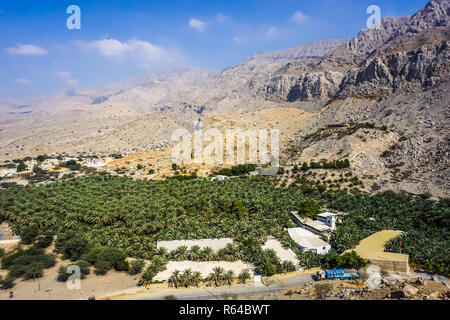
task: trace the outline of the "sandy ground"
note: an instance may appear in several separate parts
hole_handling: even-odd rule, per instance
[[[139,279],[139,275],[130,276],[123,272],[110,271],[104,276],[97,276],[92,272],[94,268],[91,268],[91,273],[85,279],[81,280],[81,284],[80,289],[68,289],[66,283],[56,281],[59,266],[70,263],[67,260],[58,262],[54,267],[45,270],[44,277],[34,280],[22,281],[20,278],[15,281],[16,285],[12,289],[4,290],[0,290],[0,300],[65,300],[86,299],[91,296],[96,296],[119,290],[123,290],[132,287],[136,287]],[[9,299],[10,291],[14,292],[14,297]]]
[[[0,240],[12,240],[13,238],[13,236],[10,230],[10,229],[6,223],[2,223],[1,225],[0,223]]]

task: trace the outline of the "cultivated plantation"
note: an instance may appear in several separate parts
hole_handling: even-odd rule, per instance
[[[83,260],[96,267],[96,273],[103,274],[110,268],[126,270],[130,267],[123,262],[125,257],[139,258],[156,261],[150,282],[156,274],[164,270],[168,260],[225,261],[243,261],[253,263],[264,274],[283,272],[281,261],[269,251],[262,248],[269,235],[277,238],[285,248],[291,248],[297,255],[301,265],[309,267],[324,265],[333,266],[334,255],[321,256],[313,253],[300,253],[290,238],[286,229],[294,226],[290,218],[289,212],[297,209],[301,216],[315,218],[319,207],[339,210],[347,212],[342,225],[332,234],[331,243],[340,252],[353,248],[362,239],[377,231],[385,229],[396,229],[406,231],[403,235],[392,240],[386,248],[390,251],[410,254],[412,263],[426,266],[429,270],[446,274],[450,264],[448,252],[450,238],[449,219],[449,199],[438,201],[386,192],[375,195],[360,193],[353,195],[341,190],[321,192],[317,189],[305,188],[304,184],[294,182],[287,188],[278,188],[271,178],[243,176],[220,181],[203,178],[169,179],[162,181],[142,180],[104,175],[94,175],[47,185],[11,187],[0,192],[0,217],[2,221],[7,221],[15,233],[21,236],[23,242],[40,244],[46,247],[52,236],[56,236],[56,250],[74,261]],[[234,241],[222,250],[208,250],[204,248],[196,248],[194,253],[185,247],[178,248],[169,252],[157,247],[157,242],[167,240],[205,239],[231,237]]]

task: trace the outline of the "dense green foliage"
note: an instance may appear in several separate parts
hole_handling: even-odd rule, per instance
[[[271,235],[281,240],[284,245],[293,246],[284,228],[293,226],[289,215],[290,211],[297,210],[304,216],[314,216],[318,208],[329,208],[348,213],[343,223],[332,236],[332,244],[340,251],[352,248],[362,239],[377,231],[385,229],[398,229],[406,232],[402,237],[402,248],[398,248],[399,239],[392,240],[387,250],[411,254],[411,261],[422,264],[428,261],[449,268],[450,222],[449,199],[443,199],[438,202],[420,197],[414,197],[387,192],[373,196],[361,193],[354,195],[341,191],[326,191],[321,193],[313,189],[309,190],[307,183],[295,184],[287,188],[278,188],[272,183],[270,178],[257,176],[234,178],[222,181],[197,178],[185,180],[170,179],[165,181],[139,180],[104,175],[95,175],[47,185],[31,186],[18,186],[0,191],[0,221],[8,221],[14,233],[21,235],[36,227],[39,235],[48,234],[57,234],[56,249],[74,262],[84,255],[95,257],[89,261],[101,272],[107,267],[123,269],[128,266],[115,266],[108,257],[96,263],[95,246],[120,249],[127,256],[150,259],[157,253],[155,241],[232,237],[237,246],[232,253],[222,251],[221,255],[230,259],[238,257],[251,262],[268,261],[267,274],[278,268],[278,262],[271,261],[270,255],[264,259],[261,248],[266,236]],[[300,255],[303,264],[310,266],[320,265],[320,259],[308,253]],[[192,252],[178,252],[179,258],[188,253],[190,259],[202,259],[201,256],[191,257]],[[146,279],[152,279],[155,269],[149,269]],[[65,238],[66,229],[78,236]],[[110,252],[104,256],[116,256]]]
[[[322,261],[321,263],[324,268],[329,269],[339,268],[341,267],[358,268],[363,267],[367,265],[366,261],[359,256],[353,249],[352,251],[339,255],[331,251],[322,257]]]
[[[156,181],[132,180],[128,178],[105,176],[90,176],[48,185],[20,187],[4,190],[0,194],[0,219],[8,221],[13,231],[20,235],[31,225],[36,225],[41,232],[52,232],[58,235],[57,247],[65,230],[70,230],[85,237],[95,245],[120,248],[129,256],[140,258],[151,258],[156,249],[156,240],[164,240],[229,237],[237,238],[248,237],[260,239],[270,234],[287,240],[287,234],[282,228],[293,226],[289,216],[290,210],[299,210],[304,199],[300,194],[296,195],[290,190],[280,190],[261,177],[231,179],[224,181],[212,181],[204,179]],[[74,249],[79,250],[83,245],[75,242]],[[74,261],[78,258],[79,254],[73,258],[66,252],[66,256]]]
[[[245,175],[256,170],[256,165],[252,164],[240,164],[242,165],[233,166],[230,168],[225,168],[221,169],[217,172],[215,174],[219,175],[232,176],[236,176]]]
[[[438,202],[419,197],[413,198],[409,196],[388,192],[371,196],[363,194],[351,196],[340,193],[327,193],[324,197],[323,201],[328,207],[343,211],[348,213],[342,226],[338,227],[332,236],[332,245],[341,251],[352,248],[362,239],[378,231],[385,229],[403,230],[405,233],[399,237],[390,241],[387,245],[387,251],[405,253],[409,254],[412,262],[423,264],[429,261],[443,265],[448,270],[450,263],[449,249],[450,245],[450,199],[443,199]],[[400,240],[403,244],[400,249]]]
[[[8,276],[14,278],[22,278],[25,280],[39,278],[43,276],[43,269],[49,268],[55,265],[56,261],[54,254],[46,254],[43,248],[33,246],[27,250],[19,251],[2,259],[2,268],[9,270]]]

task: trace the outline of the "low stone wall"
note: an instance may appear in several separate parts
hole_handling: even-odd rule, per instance
[[[279,274],[276,274],[270,277],[270,280],[282,279],[291,277],[296,276],[308,274],[315,274],[322,268],[318,267],[314,267],[314,268],[302,270],[297,270],[297,271]]]
[[[395,261],[381,260],[375,260],[371,259],[373,260],[368,260],[368,263],[374,265],[379,266],[381,270],[390,271],[402,272],[407,273],[409,272],[409,266],[408,261],[404,262]]]

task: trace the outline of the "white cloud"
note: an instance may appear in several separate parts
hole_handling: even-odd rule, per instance
[[[218,13],[216,16],[216,18],[217,22],[221,23],[225,23],[229,22],[231,18],[230,17],[225,15],[221,13]]]
[[[275,26],[271,26],[266,33],[266,37],[268,38],[272,38],[279,34],[279,29]]]
[[[55,75],[61,79],[65,84],[69,86],[73,86],[78,84],[78,80],[77,79],[73,77],[72,73],[64,71],[59,71],[61,72],[55,72]]]
[[[240,36],[233,36],[232,39],[234,43],[242,43],[244,42],[244,38]]]
[[[303,13],[303,12],[299,10],[298,9],[292,17],[291,16],[291,21],[295,22],[296,23],[300,23],[305,21],[308,20],[308,16]]]
[[[31,84],[31,80],[30,80],[26,78],[16,78],[18,79],[13,79],[13,82],[17,84],[24,85],[26,85]]]
[[[178,59],[178,53],[170,51],[160,46],[155,45],[149,42],[135,39],[128,40],[126,43],[115,39],[103,39],[101,40],[87,42],[77,41],[78,45],[83,48],[89,50],[94,50],[106,57],[122,61],[129,59],[138,62],[145,67],[149,67],[156,63],[163,62],[173,62]]]
[[[190,19],[189,22],[189,26],[194,29],[200,32],[204,32],[206,27],[208,23],[197,19]]]
[[[17,55],[44,55],[48,54],[48,51],[41,47],[29,44],[27,45],[22,45],[22,44],[15,47],[10,47],[5,50],[10,54]]]

